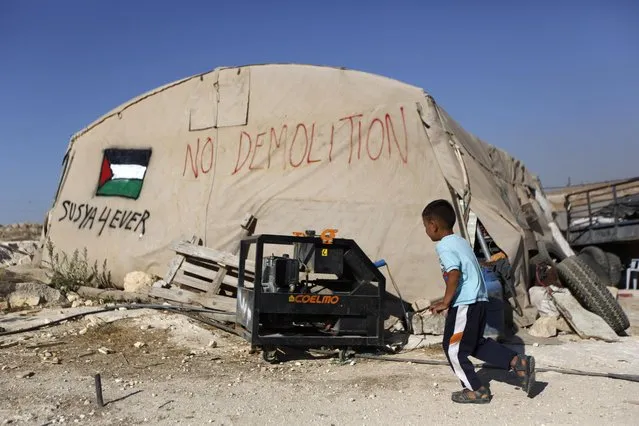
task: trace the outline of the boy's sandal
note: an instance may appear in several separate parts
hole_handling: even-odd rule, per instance
[[[518,354],[516,362],[513,368],[517,374],[517,377],[521,379],[521,386],[528,396],[531,396],[533,385],[534,385],[536,376],[535,371],[535,361],[534,357],[530,356],[522,355]],[[523,372],[524,374],[523,376],[518,373]]]
[[[491,392],[486,388],[475,391],[465,389],[461,391],[453,392],[452,396],[451,398],[453,402],[462,403],[481,404],[485,404],[491,402]]]

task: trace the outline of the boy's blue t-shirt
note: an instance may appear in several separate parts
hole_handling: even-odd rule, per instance
[[[471,304],[480,301],[488,301],[488,297],[486,287],[479,263],[469,243],[463,238],[457,235],[453,234],[445,237],[436,244],[436,251],[439,257],[440,264],[445,281],[447,280],[448,272],[455,269],[459,270],[461,275],[456,292],[453,298],[452,305],[454,307]]]

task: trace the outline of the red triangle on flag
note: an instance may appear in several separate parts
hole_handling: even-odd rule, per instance
[[[99,187],[103,186],[103,185],[113,177],[113,174],[111,170],[110,164],[106,156],[103,159],[99,182]]]

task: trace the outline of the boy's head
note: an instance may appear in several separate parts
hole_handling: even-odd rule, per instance
[[[439,241],[446,236],[453,233],[453,228],[456,222],[456,215],[453,207],[447,200],[439,199],[428,204],[423,210],[422,215],[423,223],[427,234],[432,241]]]

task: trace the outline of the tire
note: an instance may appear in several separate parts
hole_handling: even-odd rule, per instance
[[[605,287],[610,286],[613,284],[610,281],[610,276],[609,272],[607,268],[605,269],[593,258],[589,252],[582,252],[576,256],[589,266],[596,274],[599,278],[599,284]]]
[[[620,335],[630,326],[628,319],[625,313],[609,291],[604,286],[599,283],[599,279],[597,275],[582,259],[576,256],[573,256],[566,259],[557,265],[559,275],[562,281],[584,308],[596,314],[606,321],[615,332]]]
[[[563,261],[566,257],[561,250],[558,245],[553,242],[537,241],[538,255],[541,259],[552,265],[555,265],[559,262]]]
[[[606,255],[608,259],[609,269],[609,277],[611,282],[613,286],[617,287],[622,277],[623,266],[620,258],[616,255],[607,251]]]
[[[597,246],[587,246],[580,251],[580,253],[586,253],[590,255],[604,270],[608,271],[609,268],[608,259],[605,252]]]

